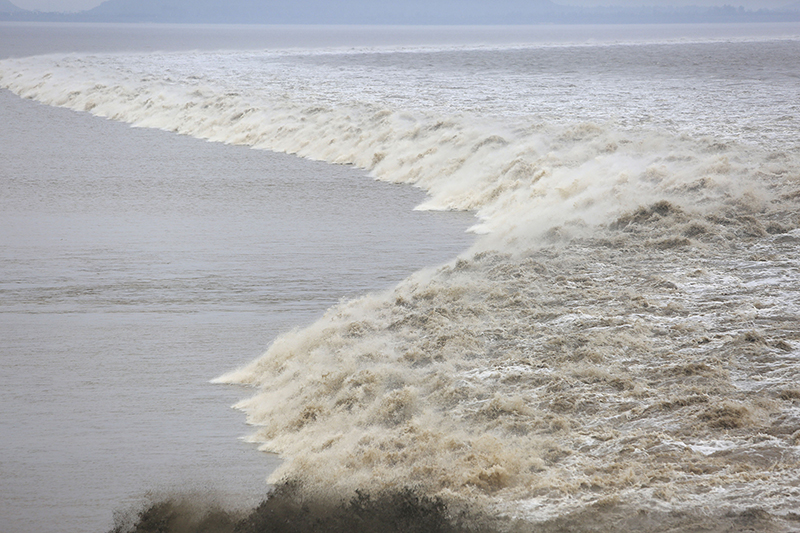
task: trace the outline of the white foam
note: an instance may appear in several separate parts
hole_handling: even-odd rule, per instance
[[[769,108],[755,108],[753,88],[769,88],[769,82],[723,90],[698,71],[689,76],[629,76],[620,68],[614,76],[599,75],[580,53],[563,57],[584,61],[580,73],[525,68],[531,49],[461,50],[443,64],[438,51],[391,54],[203,53],[136,56],[56,56],[0,61],[0,85],[26,97],[148,127],[369,169],[377,179],[423,187],[431,197],[419,208],[474,210],[481,219],[474,231],[485,233],[473,251],[512,251],[482,255],[409,279],[392,291],[340,304],[314,325],[279,337],[262,358],[215,381],[258,386],[257,395],[238,404],[257,429],[250,439],[288,459],[272,480],[288,476],[344,494],[358,487],[386,488],[415,484],[432,493],[514,507],[540,519],[598,501],[597,491],[643,504],[655,493],[652,484],[695,506],[696,492],[708,485],[717,504],[727,498],[722,487],[735,480],[760,486],[743,471],[715,467],[711,458],[690,476],[699,458],[744,445],[766,408],[753,398],[741,399],[734,382],[763,371],[747,354],[778,350],[748,333],[763,315],[755,300],[766,296],[794,303],[794,291],[772,297],[775,284],[743,266],[769,215],[787,225],[794,215],[793,203],[780,204],[786,174],[799,168],[795,137],[780,129],[744,134],[749,127],[774,123],[774,110],[796,103],[796,82],[776,81]],[[703,431],[717,435],[744,427],[741,437],[700,439]],[[787,388],[797,373],[792,365],[774,383]],[[678,444],[662,451],[663,432]],[[650,204],[667,200],[663,217]],[[691,222],[703,236],[689,240]],[[630,59],[613,46],[602,51]],[[796,252],[783,250],[789,266]],[[791,305],[780,310],[792,319]]]
[[[679,203],[697,203],[723,199],[755,186],[759,157],[742,145],[720,152],[707,140],[680,137],[651,127],[633,132],[613,116],[573,110],[597,107],[611,87],[603,87],[594,100],[562,103],[551,109],[535,109],[539,117],[517,111],[534,101],[524,95],[530,83],[540,83],[534,73],[501,80],[470,77],[470,71],[418,71],[417,58],[407,67],[365,67],[331,51],[331,65],[312,56],[279,53],[216,53],[86,56],[49,56],[0,62],[0,85],[25,97],[147,127],[155,127],[220,142],[249,145],[369,169],[379,179],[422,186],[431,196],[419,209],[474,209],[483,221],[472,229],[477,233],[493,233],[498,241],[528,246],[533,238],[555,227],[566,227],[569,234],[580,234],[583,228],[609,222],[613,217],[646,202],[667,198]],[[688,195],[680,192],[701,178],[714,185]],[[653,104],[645,101],[636,112],[648,112]],[[683,106],[680,89],[674,104]],[[556,98],[571,98],[568,92]]]

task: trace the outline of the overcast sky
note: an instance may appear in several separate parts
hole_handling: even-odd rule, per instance
[[[698,5],[713,6],[732,5],[737,6],[741,5],[751,9],[780,7],[793,3],[794,0],[552,0],[556,3],[564,5],[581,5],[585,6],[604,5],[625,5],[629,6],[644,5]],[[100,4],[103,0],[11,0],[11,2],[21,8],[32,10],[61,12],[68,11],[80,11],[89,9]]]

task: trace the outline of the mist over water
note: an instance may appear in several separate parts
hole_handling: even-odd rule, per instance
[[[252,387],[251,397],[236,404],[255,428],[247,439],[283,459],[269,481],[292,489],[280,493],[288,502],[311,501],[325,509],[345,509],[363,493],[390,500],[408,489],[453,518],[464,508],[522,530],[534,521],[544,528],[664,530],[797,529],[800,421],[798,347],[798,260],[800,176],[797,146],[800,56],[799,28],[760,37],[734,30],[725,38],[620,38],[621,43],[436,45],[371,48],[39,56],[0,62],[0,85],[23,97],[145,127],[365,169],[381,181],[412,184],[429,193],[417,210],[476,212],[475,243],[458,247],[447,266],[423,269],[391,288],[339,302],[309,326],[279,334],[264,355],[214,381]],[[394,226],[378,216],[372,227]],[[289,188],[289,194],[304,195],[307,188]],[[302,227],[288,246],[306,237]]]

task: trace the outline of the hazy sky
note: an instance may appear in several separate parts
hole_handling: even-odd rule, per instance
[[[626,5],[630,6],[641,5],[703,5],[710,6],[727,4],[737,6],[741,5],[752,9],[780,7],[794,2],[794,0],[553,0],[557,3],[565,5]],[[100,4],[103,0],[10,0],[18,7],[31,10],[48,11],[80,11],[92,8]]]

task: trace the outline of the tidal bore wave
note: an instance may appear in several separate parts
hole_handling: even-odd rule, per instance
[[[280,488],[250,516],[212,515],[219,531],[395,530],[400,531],[524,530],[549,531],[784,531],[800,529],[800,379],[799,160],[788,145],[742,143],[658,126],[622,127],[612,121],[547,120],[452,112],[446,106],[412,109],[383,107],[352,91],[324,92],[325,84],[276,87],[280,75],[266,68],[264,90],[241,83],[235,93],[207,71],[177,58],[160,58],[165,73],[153,73],[121,57],[48,57],[0,63],[0,85],[22,96],[135,124],[369,169],[379,179],[422,186],[431,197],[422,208],[474,210],[479,218],[477,244],[449,265],[417,273],[391,290],[339,304],[313,325],[281,335],[259,359],[214,381],[253,386],[255,395],[237,405],[256,429],[249,439],[286,460],[270,481]],[[169,499],[144,510],[133,530],[146,532],[149,522],[198,524],[207,513]],[[209,54],[203,64],[236,66]]]

